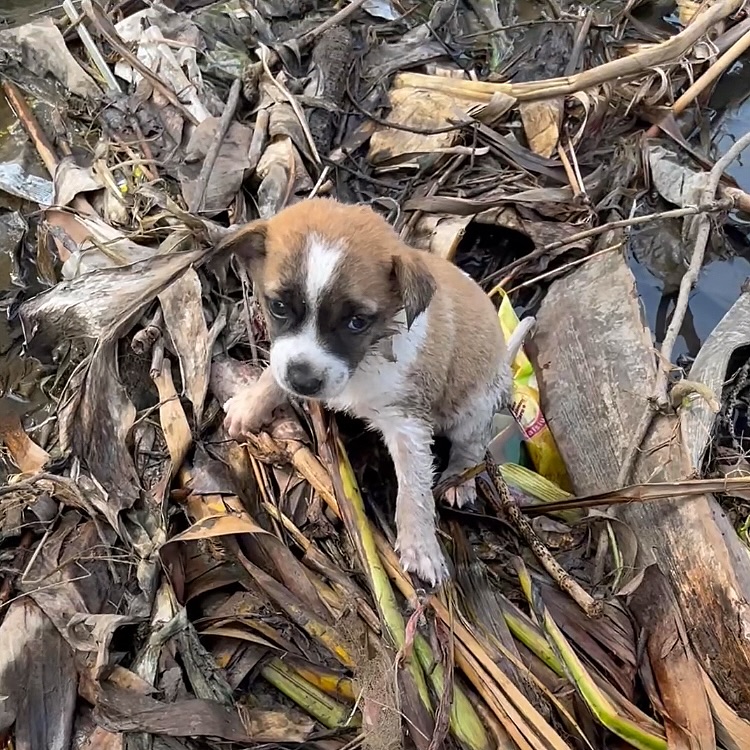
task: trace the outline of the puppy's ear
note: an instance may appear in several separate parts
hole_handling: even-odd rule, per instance
[[[257,220],[247,224],[226,237],[222,240],[217,249],[218,253],[224,255],[233,254],[252,271],[266,258],[267,221]]]
[[[410,329],[416,317],[426,310],[433,297],[436,290],[436,282],[420,255],[420,251],[412,250],[392,256],[392,272],[406,315],[407,329]]]

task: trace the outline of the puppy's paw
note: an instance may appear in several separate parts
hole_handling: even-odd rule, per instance
[[[398,540],[397,545],[403,569],[407,572],[416,574],[421,580],[433,587],[441,585],[449,578],[449,571],[436,536],[432,534],[420,539]]]
[[[448,488],[445,492],[443,496],[445,500],[449,505],[460,508],[473,504],[477,498],[476,479],[471,479],[455,487]]]
[[[265,389],[249,386],[227,401],[224,405],[225,416],[224,425],[230,438],[235,439],[258,432],[271,422],[274,410],[279,404],[275,401],[268,399]]]

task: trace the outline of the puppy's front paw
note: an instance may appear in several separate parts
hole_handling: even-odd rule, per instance
[[[445,501],[450,505],[460,508],[470,505],[476,501],[477,495],[476,483],[475,479],[471,479],[455,487],[451,487],[445,491],[444,496]]]
[[[257,432],[271,422],[274,410],[279,404],[274,400],[269,400],[265,389],[249,386],[227,401],[224,405],[225,416],[224,425],[230,438],[235,439]]]
[[[435,534],[427,535],[420,539],[411,538],[407,539],[398,539],[397,548],[400,554],[401,565],[406,572],[414,573],[423,581],[434,587],[443,584],[449,577],[449,571]]]

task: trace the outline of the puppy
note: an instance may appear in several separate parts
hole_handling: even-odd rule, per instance
[[[329,409],[351,413],[380,432],[393,460],[398,482],[396,510],[397,546],[403,567],[434,586],[448,577],[448,569],[436,535],[431,445],[435,434],[447,435],[451,443],[449,464],[441,479],[457,475],[481,462],[490,439],[493,414],[510,399],[511,377],[509,365],[530,326],[528,318],[519,329],[508,351],[493,304],[477,284],[448,260],[405,246],[388,223],[368,207],[342,204],[330,199],[310,199],[286,208],[268,221],[253,221],[224,242],[248,268],[268,325],[271,343],[270,366],[256,383],[225,403],[225,425],[232,438],[255,432],[270,421],[274,409],[290,397],[319,400]],[[463,507],[477,496],[474,480],[449,490],[446,500]]]

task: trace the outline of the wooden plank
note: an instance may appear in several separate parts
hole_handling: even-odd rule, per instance
[[[537,332],[529,345],[543,394],[543,409],[579,495],[613,489],[620,466],[651,390],[655,373],[655,358],[649,330],[645,327],[633,277],[622,255],[616,252],[598,256],[553,284],[539,311]],[[695,652],[723,697],[744,716],[750,716],[750,607],[750,557],[715,499],[709,495],[617,507],[616,512],[631,527],[639,541],[638,565],[641,570],[655,562],[671,584]],[[638,481],[674,481],[691,475],[690,458],[681,445],[678,418],[674,415],[657,417],[633,472]],[[644,578],[639,596],[659,600],[658,587],[649,590],[649,576]],[[613,246],[619,238],[608,234],[600,246]]]

